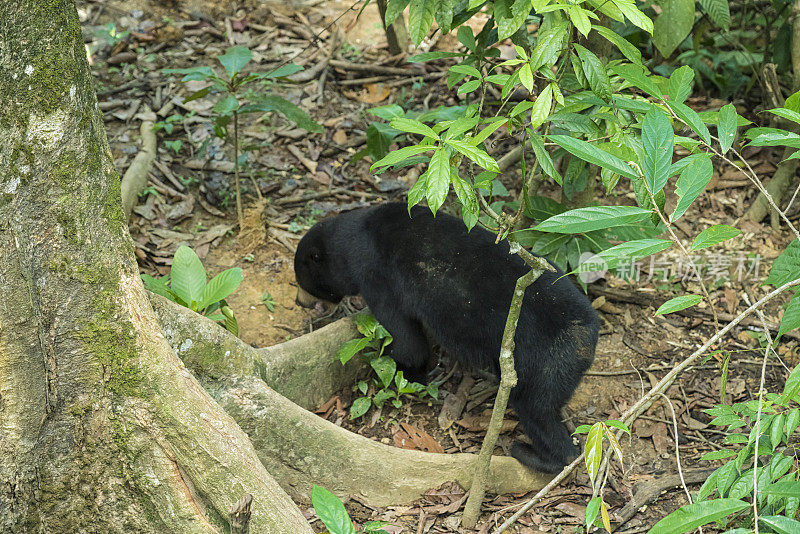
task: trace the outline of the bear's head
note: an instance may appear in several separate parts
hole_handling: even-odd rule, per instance
[[[297,303],[303,306],[312,306],[316,298],[334,303],[339,301],[347,294],[342,281],[346,275],[344,261],[341,250],[338,254],[332,250],[333,246],[332,240],[335,220],[321,222],[312,227],[301,240],[298,245],[294,261],[295,274],[298,285]]]

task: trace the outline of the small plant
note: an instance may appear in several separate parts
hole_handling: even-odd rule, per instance
[[[360,314],[355,316],[356,326],[363,337],[348,341],[337,351],[340,360],[344,365],[361,350],[378,377],[359,381],[353,389],[363,394],[351,404],[350,413],[351,420],[364,415],[373,405],[379,409],[388,400],[396,408],[402,406],[401,396],[407,394],[416,394],[421,398],[427,395],[438,398],[438,382],[425,385],[409,381],[403,377],[403,372],[396,369],[396,362],[383,352],[392,341],[392,337],[384,327],[380,325],[372,315]]]
[[[151,194],[155,196],[159,196],[159,194],[155,187],[151,185],[149,185],[137,194],[141,198],[146,197],[146,196]]]
[[[184,119],[183,115],[179,114],[173,114],[165,119],[164,121],[159,121],[155,123],[153,130],[157,132],[158,131],[163,129],[167,134],[172,134],[174,127],[174,123],[178,122],[179,123],[183,121]]]
[[[370,521],[366,522],[360,527],[356,527],[353,522],[340,499],[329,491],[321,487],[314,485],[312,491],[312,504],[317,515],[328,530],[328,534],[389,534],[381,528],[390,523],[379,521]]]
[[[165,146],[166,146],[171,149],[177,154],[180,150],[182,146],[182,141],[180,140],[169,140],[164,142]]]
[[[217,114],[213,130],[218,138],[230,141],[234,150],[234,169],[237,213],[240,229],[242,225],[243,215],[241,201],[239,172],[240,157],[238,116],[243,113],[268,112],[279,112],[300,127],[313,132],[322,132],[321,126],[315,122],[302,110],[290,102],[268,92],[268,88],[263,91],[248,90],[248,86],[257,81],[267,84],[300,71],[302,67],[289,63],[266,73],[254,73],[244,74],[243,70],[252,58],[252,51],[243,46],[235,46],[217,58],[224,70],[224,75],[217,74],[212,68],[207,66],[178,69],[166,69],[162,72],[184,74],[181,82],[194,81],[212,82],[208,86],[195,92],[187,98],[185,102],[204,97],[212,93],[219,93],[221,97],[212,110]],[[233,120],[233,137],[229,140],[227,127]]]
[[[208,281],[205,269],[196,253],[189,246],[181,245],[175,253],[169,277],[156,278],[143,273],[141,277],[147,289],[222,324],[229,331],[238,337],[238,325],[233,312],[224,299],[237,289],[243,278],[242,270],[238,268],[227,269]]]
[[[273,312],[275,308],[275,302],[271,293],[265,292],[261,297],[261,301],[264,306],[271,312]]]

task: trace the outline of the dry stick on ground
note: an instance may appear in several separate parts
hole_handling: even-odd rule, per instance
[[[629,427],[634,420],[648,409],[659,395],[667,390],[681,372],[691,365],[699,358],[714,344],[749,315],[779,294],[792,287],[800,285],[800,277],[787,283],[772,291],[750,306],[715,334],[698,349],[668,373],[619,418]],[[553,488],[565,479],[583,460],[583,453],[566,467],[520,509],[492,533],[498,534],[506,530],[521,516],[536,504]]]
[[[137,154],[121,180],[121,191],[122,203],[126,219],[130,217],[131,212],[136,203],[139,194],[147,184],[148,176],[156,156],[156,135],[154,131],[154,123],[151,119],[142,120],[140,131],[142,142],[142,148]]]
[[[491,456],[499,435],[511,389],[517,384],[517,377],[514,365],[514,351],[515,347],[514,338],[526,288],[540,277],[544,269],[532,269],[517,280],[509,310],[505,327],[503,334],[499,359],[500,375],[500,383],[493,408],[490,421],[475,467],[475,471],[462,519],[462,526],[466,528],[473,528],[477,522],[484,494]]]

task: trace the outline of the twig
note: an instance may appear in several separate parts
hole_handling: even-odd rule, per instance
[[[679,435],[676,412],[672,403],[668,396],[661,392],[660,396],[664,398],[671,411],[673,428],[675,436],[675,443],[676,447],[675,452],[677,468],[682,487],[687,497],[689,504],[693,504],[693,501],[684,478],[682,464],[680,458],[679,445]],[[699,528],[700,533],[702,534],[702,529]]]
[[[619,418],[629,427],[634,420],[651,406],[657,396],[667,390],[681,372],[699,358],[715,343],[737,325],[746,317],[784,291],[800,284],[800,277],[787,283],[772,291],[750,306],[705,342],[702,346],[676,366]],[[520,517],[538,502],[554,487],[566,478],[584,459],[582,454],[568,465],[518,511],[502,524],[493,534],[498,534],[506,530]]]

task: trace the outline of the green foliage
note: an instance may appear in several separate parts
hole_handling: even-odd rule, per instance
[[[275,308],[275,302],[273,297],[270,292],[265,292],[261,297],[261,301],[267,309],[271,312],[273,312]]]
[[[208,281],[206,272],[199,258],[191,248],[183,245],[176,250],[169,277],[156,278],[143,273],[141,277],[147,289],[224,325],[227,330],[238,336],[238,324],[232,311],[224,299],[235,291],[243,279],[242,269],[238,268],[227,269]]]
[[[353,523],[340,499],[324,488],[314,485],[312,489],[312,504],[317,515],[328,530],[329,534],[388,534],[382,527],[390,523],[379,521],[370,521],[365,523],[360,528],[356,528]]]
[[[397,371],[395,361],[383,353],[392,340],[391,335],[377,321],[373,316],[366,314],[355,315],[356,326],[363,337],[348,341],[342,345],[337,354],[341,363],[345,364],[357,354],[362,353],[368,360],[375,373],[374,378],[359,381],[353,389],[361,394],[352,404],[350,410],[351,420],[360,417],[367,413],[372,406],[380,408],[388,401],[396,408],[402,406],[402,395],[412,394],[422,398],[429,395],[435,399],[438,395],[438,383],[432,383],[427,385],[411,382],[404,378],[402,371]]]

